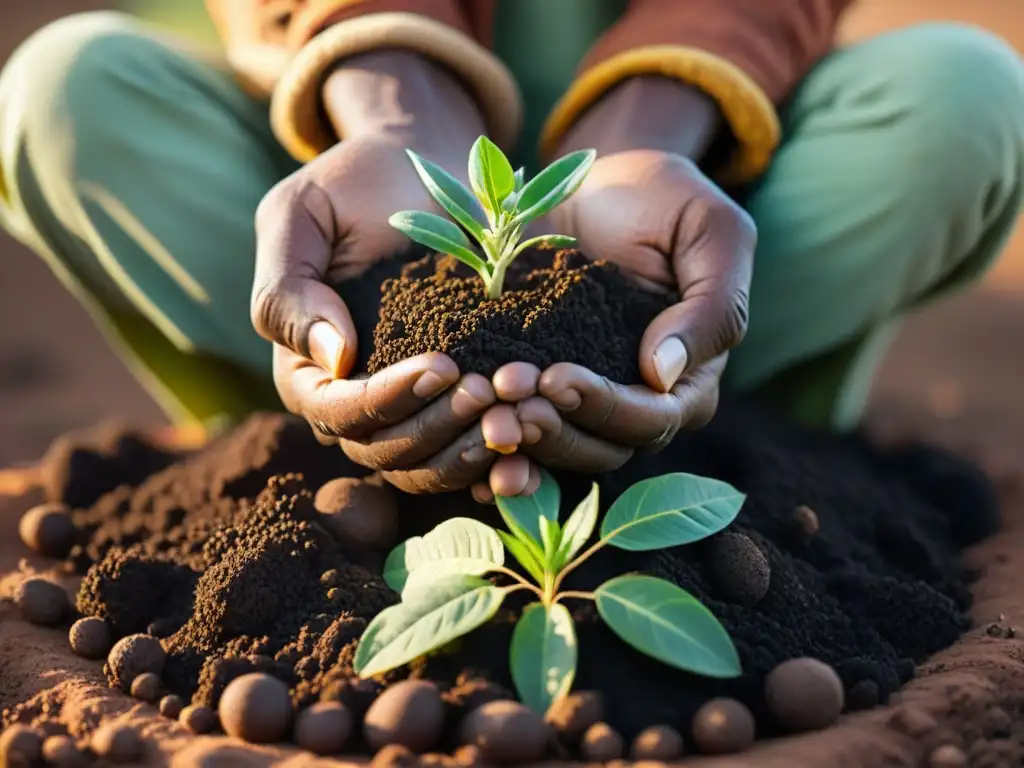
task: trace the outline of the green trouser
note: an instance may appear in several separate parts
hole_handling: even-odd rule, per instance
[[[102,13],[71,17],[43,29],[22,46],[0,75],[0,218],[9,232],[41,254],[130,353],[139,376],[177,418],[237,417],[274,403],[270,348],[250,328],[248,306],[254,255],[253,213],[266,190],[296,168],[270,135],[266,105],[244,96],[225,69],[148,32],[125,15]],[[862,412],[873,374],[901,317],[924,301],[980,275],[998,255],[1021,210],[1024,169],[1024,78],[1018,56],[994,38],[972,28],[931,24],[889,34],[831,54],[806,78],[782,114],[785,140],[766,176],[740,196],[760,228],[748,337],[732,356],[725,383],[734,391],[754,392],[809,423],[840,428],[853,424]]]

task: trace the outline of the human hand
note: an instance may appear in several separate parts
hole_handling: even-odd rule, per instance
[[[691,161],[664,151],[628,150],[599,158],[579,192],[553,213],[548,229],[576,237],[583,254],[614,262],[651,290],[680,292],[680,300],[653,320],[642,338],[638,358],[645,385],[624,386],[574,364],[558,363],[543,371],[522,363],[505,366],[492,379],[498,399],[515,404],[523,435],[520,464],[528,458],[550,467],[590,473],[618,469],[636,450],[657,451],[666,446],[680,430],[696,429],[710,421],[717,407],[719,382],[730,350],[741,341],[747,324],[747,300],[756,235],[751,219],[698,171]],[[509,459],[500,459],[490,471],[510,474]],[[478,485],[474,492],[481,501],[489,499],[488,489]],[[529,470],[520,466],[520,477]]]
[[[331,285],[358,276],[374,263],[407,249],[408,241],[388,224],[389,215],[400,209],[437,210],[437,206],[417,178],[405,151],[407,147],[453,171],[464,166],[470,144],[484,130],[470,108],[436,109],[451,125],[418,130],[413,115],[375,115],[382,101],[366,94],[376,66],[385,82],[378,86],[392,95],[404,81],[399,70],[410,62],[380,61],[376,53],[351,76],[361,80],[357,90],[343,79],[328,82],[340,106],[331,115],[346,139],[283,181],[267,195],[256,214],[257,254],[251,316],[257,332],[274,343],[274,379],[286,408],[307,419],[322,442],[339,444],[351,460],[376,471],[402,490],[419,493],[463,488],[486,471],[497,455],[485,445],[515,445],[520,431],[511,406],[492,407],[495,397],[492,385],[478,375],[462,376],[453,361],[441,353],[422,354],[365,378],[347,379],[357,358],[357,338],[350,313]],[[420,98],[425,112],[447,97],[457,102],[456,83],[441,79],[423,95],[405,93],[384,103],[407,110]],[[361,114],[345,112],[362,97],[370,103]]]

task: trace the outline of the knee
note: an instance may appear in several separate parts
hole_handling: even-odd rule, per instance
[[[21,44],[0,73],[0,126],[4,135],[16,134],[19,144],[73,138],[77,143],[97,129],[108,132],[119,124],[132,109],[130,98],[135,77],[161,53],[161,46],[143,34],[136,22],[126,15],[114,12],[91,12],[66,17],[41,28]]]
[[[994,35],[967,25],[943,23],[912,27],[880,38],[878,42],[891,50],[878,57],[889,68],[884,77],[900,127],[893,135],[899,146],[897,167],[908,179],[928,183],[937,181],[936,174],[962,185],[991,189],[995,183],[1007,189],[1020,187],[1024,170],[1024,64],[1017,53],[1006,43]]]

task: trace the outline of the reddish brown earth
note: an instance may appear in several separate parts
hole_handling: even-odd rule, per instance
[[[1009,636],[1008,627],[1024,627],[1024,562],[1017,555],[1024,547],[1024,404],[1020,394],[1024,357],[1016,353],[1024,327],[1024,248],[1020,236],[992,277],[973,292],[913,319],[893,351],[877,387],[873,415],[879,434],[920,433],[975,457],[995,476],[1002,490],[1005,519],[1004,532],[971,551],[968,559],[982,574],[974,586],[976,630],[919,668],[917,676],[889,707],[848,717],[830,731],[761,745],[740,757],[687,760],[686,765],[770,766],[875,765],[928,765],[928,753],[941,743],[966,745],[970,766],[1003,766],[1022,751],[1024,728],[1024,640]],[[160,424],[158,412],[84,319],[83,313],[36,259],[5,239],[0,244],[0,301],[5,317],[22,319],[0,325],[0,465],[35,459],[56,434],[114,415],[136,423]],[[71,655],[64,632],[33,627],[20,620],[6,601],[0,608],[0,708],[40,695],[64,701],[65,716],[84,732],[101,717],[117,716],[138,726],[149,744],[145,765],[341,765],[275,747],[245,748],[222,737],[189,738],[177,724],[155,717],[155,710],[108,688],[99,665]],[[961,18],[988,25],[1024,46],[1024,23],[1016,4],[1002,0],[905,0],[895,3],[877,0],[850,21],[851,36],[930,16]],[[0,595],[9,596],[25,574],[48,565],[30,556],[17,538],[17,512],[25,502],[0,501],[0,587]],[[0,57],[34,27],[62,13],[106,4],[79,0],[51,0],[4,10],[5,23],[0,33]]]

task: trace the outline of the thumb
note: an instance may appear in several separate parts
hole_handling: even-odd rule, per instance
[[[693,222],[685,213],[680,219],[672,265],[680,290],[680,302],[668,308],[655,318],[644,333],[640,348],[640,369],[646,384],[661,392],[669,392],[684,374],[731,350],[741,342],[746,332],[749,314],[749,291],[756,235],[752,222],[739,209],[719,203],[705,203]]]
[[[332,205],[323,191],[316,186],[305,182],[299,184],[286,180],[270,191],[261,203],[256,216],[257,243],[255,273],[251,302],[251,317],[254,328],[263,337],[317,363],[335,378],[343,378],[351,371],[357,358],[357,336],[352,318],[346,305],[334,290],[324,282],[331,260],[335,229],[335,218]]]

